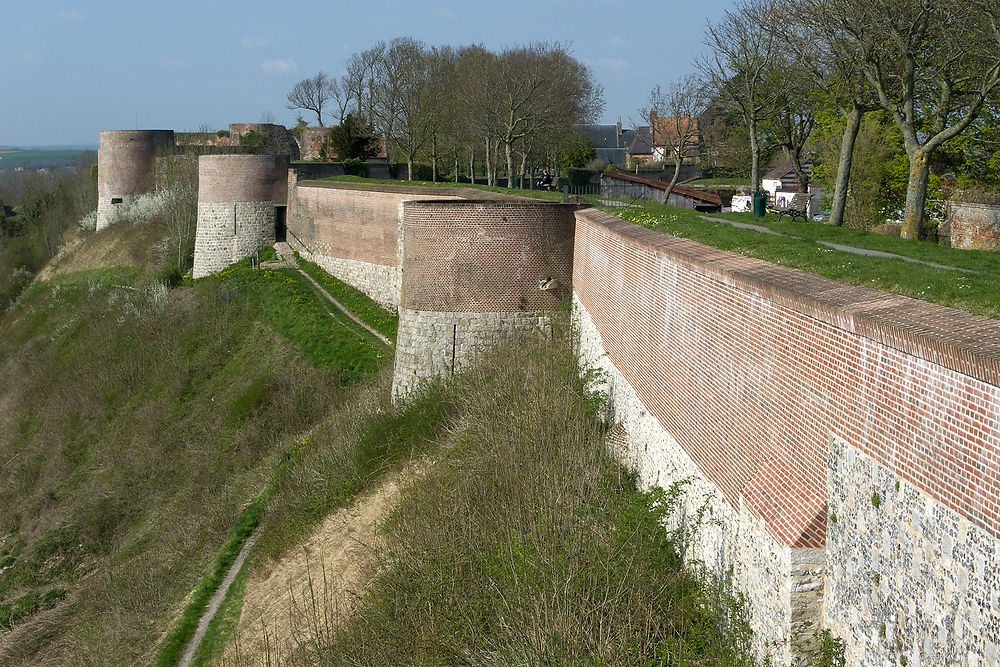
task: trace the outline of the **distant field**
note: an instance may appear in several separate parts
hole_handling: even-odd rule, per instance
[[[72,165],[85,151],[77,149],[51,150],[37,150],[3,149],[0,153],[0,170],[11,169],[19,166],[32,169],[49,168]]]

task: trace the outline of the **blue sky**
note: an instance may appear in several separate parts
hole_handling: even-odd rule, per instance
[[[539,40],[569,43],[575,56],[589,66],[605,90],[604,123],[636,116],[651,87],[691,70],[690,58],[700,50],[705,21],[717,18],[732,0],[704,0],[700,2],[597,0],[483,3],[477,0],[344,2],[338,0],[289,2],[193,2],[186,0],[67,2],[3,0],[0,14],[0,145],[97,144],[99,130],[140,128],[195,130],[204,124],[222,129],[232,122],[257,122],[268,112],[280,123],[293,124],[297,113],[286,109],[285,96],[296,81],[320,70],[340,75],[345,58],[381,39],[410,35],[429,44],[483,43],[490,49]]]

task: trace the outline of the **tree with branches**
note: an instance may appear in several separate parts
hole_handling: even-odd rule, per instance
[[[721,104],[738,113],[748,131],[751,153],[751,184],[755,191],[760,189],[761,133],[767,120],[773,116],[779,98],[780,86],[777,76],[780,43],[774,32],[753,18],[762,11],[760,6],[769,4],[770,0],[742,0],[732,9],[726,10],[720,22],[708,24],[704,41],[711,51],[696,63],[705,82]]]
[[[648,105],[640,110],[640,114],[650,129],[650,147],[654,152],[661,146],[663,150],[663,159],[673,159],[675,168],[670,182],[662,198],[666,202],[679,179],[682,164],[693,144],[697,144],[699,133],[698,119],[708,107],[708,101],[704,93],[704,87],[695,75],[685,75],[669,83],[665,89],[658,85],[651,90],[648,99]]]
[[[993,0],[804,0],[803,8],[825,27],[827,38],[840,57],[853,63],[874,91],[879,104],[890,116],[901,134],[910,166],[901,236],[919,239],[924,218],[930,159],[935,150],[964,132],[975,120],[989,99],[1000,91],[1000,7]]]
[[[299,81],[287,95],[287,108],[291,110],[300,109],[316,113],[319,127],[324,127],[323,118],[323,111],[326,104],[331,98],[336,96],[337,86],[336,81],[328,77],[324,72],[320,71],[315,76]]]

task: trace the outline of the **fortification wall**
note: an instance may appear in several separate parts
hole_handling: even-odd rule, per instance
[[[695,551],[719,571],[736,564],[736,583],[747,592],[760,649],[775,641],[783,664],[809,652],[808,637],[821,620],[847,641],[848,664],[880,665],[905,655],[912,664],[951,664],[960,658],[994,665],[1000,637],[1000,582],[997,571],[1000,512],[1000,323],[942,307],[839,283],[646,230],[595,210],[577,213],[574,283],[581,360],[606,370],[612,418],[621,437],[623,458],[636,468],[643,483],[665,486],[693,474],[688,510],[693,513],[705,498],[724,526],[703,530]]]
[[[198,278],[214,273],[274,242],[275,233],[276,207],[286,206],[288,161],[286,156],[270,155],[204,155],[199,158],[198,220],[196,232],[193,277]]]
[[[1000,206],[996,205],[967,202],[951,201],[949,205],[949,214],[947,225],[950,230],[950,246],[956,248],[1000,251]]]
[[[305,258],[323,267],[327,272],[359,289],[381,305],[393,311],[398,309],[400,302],[399,234],[401,205],[403,201],[431,200],[479,196],[498,200],[511,198],[466,188],[430,187],[313,181],[299,180],[298,171],[303,165],[296,165],[289,175],[288,243]]]
[[[542,202],[445,200],[441,201],[405,201],[402,206],[402,234],[400,247],[402,291],[393,388],[393,398],[404,398],[430,378],[448,377],[472,361],[481,350],[502,341],[546,328],[549,315],[571,294],[573,235],[575,206]]]
[[[174,135],[172,130],[117,130],[119,131],[101,131],[98,158],[98,199],[96,227],[99,231],[112,223],[116,206],[152,190],[155,184],[155,157],[172,151],[174,146]]]

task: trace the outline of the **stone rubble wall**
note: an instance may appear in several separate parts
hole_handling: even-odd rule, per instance
[[[949,215],[945,226],[949,229],[950,246],[955,248],[1000,251],[1000,206],[995,205],[956,201],[952,200],[948,204]]]
[[[522,312],[492,313],[419,311],[401,308],[399,312],[399,321],[392,392],[393,400],[405,399],[427,382],[436,378],[446,379],[472,364],[479,354],[498,344],[537,332],[543,334],[549,331],[549,312]]]
[[[965,517],[938,502],[893,471],[834,436],[828,456],[830,522],[827,549],[829,574],[825,599],[826,625],[845,640],[848,665],[880,667],[887,664],[932,665],[997,666],[1000,630],[1000,543]]]
[[[726,579],[731,575],[734,588],[746,595],[749,619],[754,633],[755,649],[761,657],[769,654],[778,666],[792,664],[792,617],[794,611],[799,633],[809,641],[819,625],[819,598],[822,593],[824,555],[822,549],[791,549],[775,541],[764,522],[743,507],[729,505],[718,488],[702,471],[672,435],[661,426],[629,382],[606,354],[601,336],[588,312],[578,297],[573,296],[572,316],[576,337],[576,353],[583,373],[589,378],[588,390],[600,392],[608,401],[607,421],[611,426],[613,454],[636,475],[639,488],[646,489],[656,486],[667,489],[676,484],[683,484],[683,495],[676,522],[665,527],[672,530],[683,524],[694,526],[700,513],[704,517],[697,528],[688,554],[689,562],[701,561],[711,574]]]
[[[274,244],[274,225],[275,207],[272,202],[243,202],[227,203],[199,202],[192,277],[197,279],[221,271],[235,262],[252,255],[262,248]]]
[[[293,237],[289,237],[289,245],[308,261],[314,262],[329,274],[363,292],[382,307],[390,311],[397,311],[400,292],[400,271],[394,266],[386,266],[354,260],[338,258],[311,252]]]

